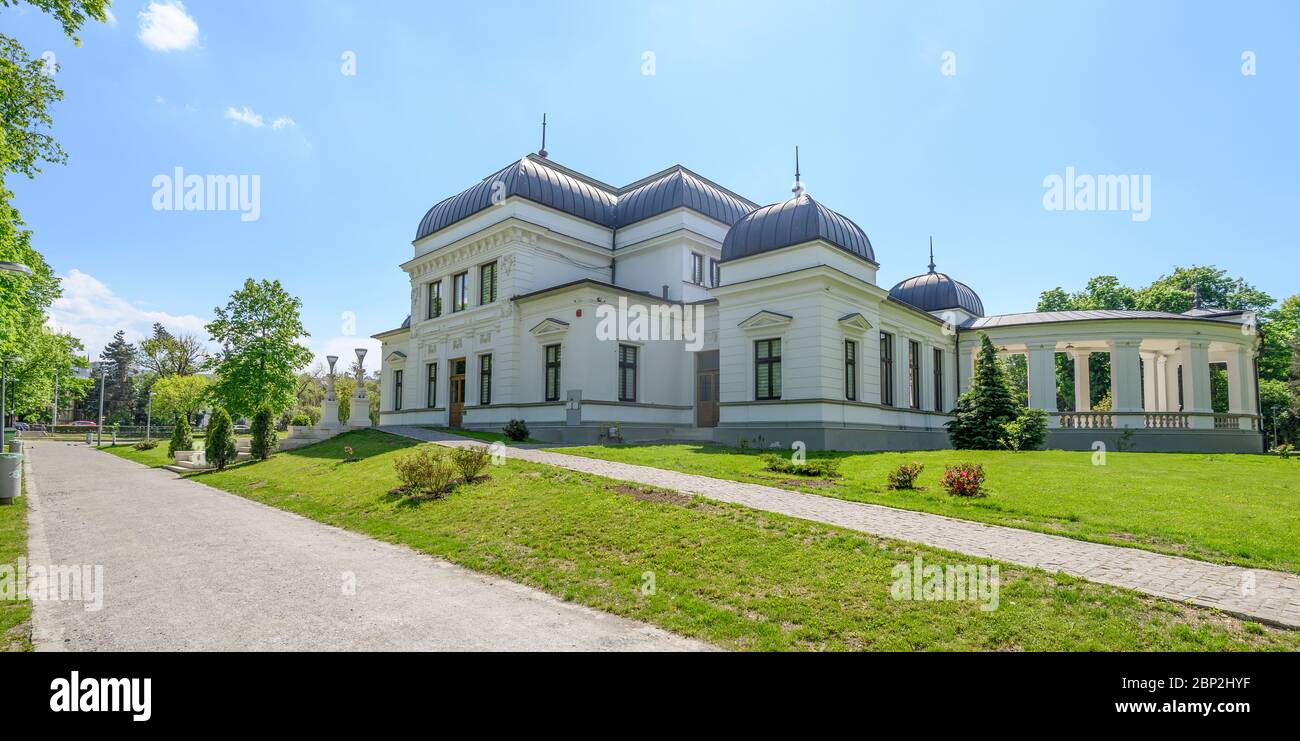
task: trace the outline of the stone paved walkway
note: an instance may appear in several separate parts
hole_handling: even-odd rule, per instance
[[[533,588],[481,574],[406,548],[342,530],[74,443],[43,441],[28,445],[29,564],[102,566],[102,599],[87,600],[93,609],[78,601],[34,601],[33,640],[38,650],[102,651],[359,650],[383,651],[710,650],[712,646],[641,623],[564,601]]]
[[[511,457],[616,479],[705,496],[714,499],[966,554],[1068,574],[1161,597],[1219,609],[1246,618],[1292,628],[1300,628],[1300,576],[1272,571],[1228,566],[1000,526],[982,524],[932,514],[842,500],[829,497],[630,464],[566,455],[542,450],[510,447],[506,452]],[[472,444],[477,441],[418,427],[389,426],[381,429],[394,434],[450,445]]]

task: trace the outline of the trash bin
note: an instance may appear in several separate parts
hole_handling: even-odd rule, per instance
[[[23,458],[22,454],[16,453],[0,453],[0,504],[11,504],[13,499],[21,494],[21,466]]]
[[[20,454],[23,452],[23,440],[15,438],[9,441],[9,452]]]

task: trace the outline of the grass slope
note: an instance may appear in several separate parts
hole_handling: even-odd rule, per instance
[[[1105,465],[1093,465],[1091,452],[928,451],[900,453],[817,453],[808,457],[838,457],[843,478],[827,482],[765,472],[759,453],[718,446],[682,444],[668,445],[565,447],[554,452],[651,466],[733,480],[766,484],[845,499],[927,512],[1217,562],[1300,573],[1300,461],[1255,455],[1201,454],[1108,453]],[[945,465],[966,461],[983,464],[987,477],[988,497],[965,499],[947,496],[938,484]],[[901,464],[916,461],[927,466],[918,483],[924,491],[887,491],[886,474]]]
[[[489,480],[457,487],[446,499],[414,502],[388,494],[398,483],[391,463],[418,443],[376,431],[360,431],[259,462],[194,476],[195,480],[326,523],[413,548],[481,572],[498,575],[580,603],[737,649],[792,650],[1247,650],[1300,648],[1300,633],[1270,629],[1222,615],[1068,577],[1002,565],[999,609],[985,613],[976,602],[891,600],[892,568],[920,554],[927,564],[989,563],[786,517],[668,492],[649,492],[619,482],[519,461],[489,468]],[[360,462],[343,464],[343,446],[352,445]],[[654,590],[642,589],[653,578]]]
[[[8,570],[16,572],[18,559],[27,557],[27,498],[25,490],[23,495],[13,500],[13,504],[0,507],[0,567],[6,568],[3,579],[13,580],[17,575]],[[29,600],[8,599],[4,592],[16,585],[11,583],[0,591],[0,652],[11,651],[32,651],[31,636],[31,604]]]

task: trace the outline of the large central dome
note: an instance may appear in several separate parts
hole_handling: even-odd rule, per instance
[[[722,261],[734,260],[816,240],[822,240],[874,264],[874,252],[866,233],[848,218],[822,205],[804,192],[786,201],[757,209],[738,220],[726,234],[722,248]]]

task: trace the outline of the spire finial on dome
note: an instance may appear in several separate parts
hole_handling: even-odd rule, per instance
[[[1203,309],[1203,303],[1198,281],[1193,283],[1194,303],[1194,309]]]
[[[805,191],[804,187],[801,181],[801,176],[799,162],[799,148],[796,144],[796,166],[795,179],[792,191],[796,197],[803,195]]]
[[[934,274],[936,266],[934,261],[933,242],[933,238],[934,237],[930,236],[930,261],[928,267],[929,273]]]
[[[546,149],[546,138],[547,116],[544,111],[542,125],[542,138],[541,147],[537,154],[544,159],[548,156]]]

